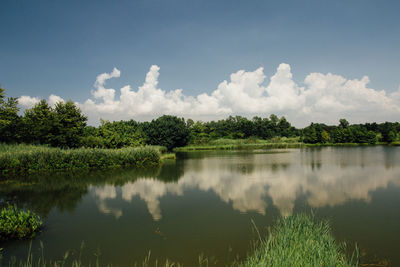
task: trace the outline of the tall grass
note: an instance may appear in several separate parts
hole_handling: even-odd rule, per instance
[[[63,255],[63,257],[57,260],[46,260],[44,256],[44,250],[43,243],[40,241],[41,251],[40,255],[36,256],[32,253],[32,249],[30,244],[28,251],[28,255],[25,260],[16,261],[16,258],[11,258],[7,263],[3,263],[2,260],[1,249],[0,252],[0,266],[17,267],[62,267],[67,266],[76,267],[105,266],[109,267],[118,266],[111,263],[106,264],[102,263],[99,257],[101,253],[99,252],[95,254],[95,260],[92,262],[87,262],[82,260],[84,246],[84,242],[82,242],[81,247],[78,254],[68,251]],[[171,261],[167,259],[163,261],[151,258],[151,253],[150,251],[141,263],[134,262],[127,266],[138,267],[149,267],[153,266],[158,267],[180,267],[184,265]],[[207,266],[202,258],[203,257],[199,257],[199,267]]]
[[[246,267],[259,266],[322,266],[343,267],[358,266],[358,262],[353,262],[347,258],[344,252],[344,244],[337,244],[330,232],[330,225],[326,222],[316,222],[313,218],[304,214],[300,214],[294,216],[280,219],[271,232],[267,239],[260,239],[260,243],[252,254],[243,262],[235,264],[234,266],[242,266]]]
[[[181,152],[201,150],[244,150],[249,149],[247,150],[260,149],[270,149],[293,148],[301,148],[306,146],[302,143],[258,143],[253,144],[239,143],[240,144],[222,145],[191,145],[183,147],[176,148],[175,147],[174,152]]]
[[[179,147],[174,149],[175,152],[179,152],[201,150],[225,150],[248,149],[267,149],[290,148],[299,148],[304,147],[304,143],[300,142],[298,137],[292,138],[280,137],[277,137],[266,140],[254,138],[242,139],[233,139],[223,138],[212,140],[205,144],[197,145],[190,145],[183,147]]]
[[[3,145],[0,145],[0,175],[22,175],[46,171],[103,168],[130,166],[140,167],[148,165],[156,165],[160,163],[160,152],[158,148],[150,147],[111,149],[84,148],[74,149],[64,149],[41,146],[23,145]]]

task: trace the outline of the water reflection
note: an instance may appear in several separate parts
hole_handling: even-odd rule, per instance
[[[105,187],[103,192],[99,191],[99,198],[104,200],[109,199],[114,199],[117,195],[114,186],[123,185],[129,181],[133,181],[139,178],[147,178],[156,177],[160,172],[160,167],[156,168],[143,170],[131,169],[124,169],[103,171],[93,171],[89,172],[81,171],[78,173],[64,173],[50,174],[46,176],[35,176],[23,178],[7,180],[0,180],[0,204],[8,202],[15,203],[21,207],[25,206],[33,210],[42,216],[47,217],[51,210],[55,208],[62,212],[73,212],[77,207],[87,193],[97,187],[101,188]],[[103,210],[107,210],[106,206]]]
[[[113,208],[108,206],[106,202],[107,199],[115,199],[117,195],[115,186],[110,185],[106,185],[102,187],[94,187],[93,189],[95,194],[97,198],[97,204],[100,211],[101,212],[105,214],[112,214],[117,219],[121,217],[122,215],[122,210],[118,208]]]
[[[373,149],[347,149],[345,154],[341,149],[318,149],[309,151],[294,150],[290,153],[272,154],[257,154],[239,153],[227,156],[227,154],[216,154],[209,157],[197,157],[176,163],[183,169],[181,179],[176,179],[176,171],[172,172],[173,180],[165,170],[163,177],[176,182],[166,182],[161,180],[140,178],[122,185],[120,196],[124,201],[130,202],[137,196],[146,203],[149,212],[155,220],[160,220],[162,216],[160,205],[161,198],[167,195],[183,196],[186,190],[191,189],[214,192],[223,201],[232,205],[233,209],[242,212],[254,211],[264,215],[267,211],[267,204],[269,200],[280,212],[284,217],[292,214],[296,199],[304,195],[309,206],[313,207],[334,206],[343,204],[351,200],[359,200],[367,202],[371,201],[371,193],[380,188],[386,188],[390,184],[400,187],[400,167],[393,164],[393,158],[400,155],[398,151],[389,149],[390,157],[385,153],[369,154]],[[94,193],[100,200],[98,209],[106,214],[112,214],[117,218],[122,215],[122,211],[106,208],[105,200],[118,198],[118,194],[114,187],[107,187],[93,188]],[[391,160],[386,163],[387,158]]]

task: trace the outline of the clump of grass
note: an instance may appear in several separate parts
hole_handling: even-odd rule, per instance
[[[344,267],[357,266],[357,263],[354,263],[346,257],[343,246],[336,243],[330,232],[330,225],[326,222],[316,222],[313,218],[304,214],[300,214],[294,216],[280,219],[271,232],[268,238],[264,240],[260,239],[260,243],[252,254],[243,262],[234,265],[239,266],[311,266],[335,266]]]
[[[85,169],[119,167],[130,166],[141,167],[149,165],[156,165],[160,163],[160,148],[148,147],[142,147],[134,148],[132,147],[117,149],[82,148],[76,149],[64,149],[41,146],[21,145],[0,145],[0,175],[23,175],[45,171],[68,170]]]
[[[176,158],[176,154],[174,153],[166,153],[161,155],[161,160],[175,160]]]
[[[0,240],[17,239],[32,237],[39,231],[42,225],[42,221],[40,217],[34,213],[28,210],[19,210],[16,205],[9,205],[8,207],[4,208],[0,211]]]
[[[167,153],[168,149],[167,151],[167,147],[158,145],[152,145],[154,146],[150,146],[157,150],[162,154],[163,154]]]

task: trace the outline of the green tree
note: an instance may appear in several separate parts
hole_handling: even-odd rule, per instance
[[[136,146],[143,145],[145,142],[143,133],[141,127],[138,122],[133,120],[127,121],[116,121],[112,122],[101,120],[101,125],[98,130],[99,132],[99,136],[103,137],[104,146],[108,148],[118,148],[132,146]]]
[[[52,144],[56,134],[55,127],[56,114],[52,108],[48,104],[45,100],[41,100],[39,103],[35,104],[32,108],[25,111],[25,115],[23,119],[24,127],[25,128],[24,135],[24,141],[28,143],[45,144]]]
[[[278,124],[279,120],[279,119],[275,114],[271,114],[270,117],[271,124],[275,126]]]
[[[321,133],[321,140],[323,143],[327,143],[330,142],[330,137],[329,133],[325,130],[324,129]]]
[[[349,126],[349,122],[345,119],[340,119],[339,122],[339,126],[343,128],[347,128]]]
[[[83,136],[83,131],[86,125],[87,117],[82,114],[80,109],[70,100],[64,103],[59,101],[56,105],[54,109],[55,115],[54,125],[55,129],[55,135],[50,143],[54,146],[63,147],[71,147],[69,148],[79,147],[81,144],[81,139]]]
[[[0,142],[15,142],[19,141],[20,137],[21,127],[21,119],[18,115],[19,109],[17,105],[18,103],[16,98],[11,97],[6,100],[5,97],[5,89],[0,87]]]
[[[147,138],[147,142],[152,145],[159,145],[167,147],[168,150],[171,150],[175,147],[185,146],[188,142],[190,133],[183,118],[179,118],[175,116],[168,115],[164,115],[154,120],[149,123],[143,123],[143,130]]]
[[[392,142],[396,141],[397,135],[396,137],[396,133],[392,130],[390,132],[389,130],[387,141],[388,143],[392,143]]]
[[[316,125],[313,123],[311,123],[311,125],[303,129],[303,137],[302,135],[303,142],[308,143],[314,144],[320,142],[320,140]]]

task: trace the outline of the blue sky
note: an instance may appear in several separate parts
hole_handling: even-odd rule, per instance
[[[84,104],[87,99],[93,99],[92,90],[97,90],[93,85],[98,74],[109,73],[116,67],[121,72],[119,78],[107,80],[107,88],[115,88],[116,100],[119,96],[119,89],[128,83],[134,92],[144,83],[146,74],[152,65],[159,66],[158,88],[166,92],[181,88],[184,95],[196,97],[203,93],[211,95],[222,81],[230,81],[230,75],[240,70],[252,72],[262,66],[265,77],[264,86],[268,87],[270,77],[276,74],[280,63],[289,63],[293,81],[300,87],[304,85],[304,79],[311,73],[331,73],[353,80],[368,76],[370,81],[367,86],[377,91],[384,90],[388,96],[398,90],[400,82],[400,2],[383,0],[325,1],[154,1],[62,1],[58,0],[40,1],[2,0],[0,4],[0,37],[0,83],[6,90],[8,96],[27,96],[45,98],[52,94]],[[222,109],[221,117],[229,113],[249,115],[264,113],[264,110],[250,111],[232,108],[230,112]],[[284,108],[269,109],[265,111],[290,116],[290,112]],[[174,110],[167,109],[146,113],[144,117],[166,112],[180,114]],[[105,111],[84,109],[90,114]],[[132,112],[132,118],[140,117],[142,113]],[[339,111],[336,116],[354,114]],[[387,113],[388,120],[398,114]],[[115,112],[109,119],[119,119]],[[323,113],[314,119],[324,120]],[[357,115],[355,121],[364,119]],[[326,118],[329,123],[336,118]],[[105,100],[100,97],[95,102]],[[213,118],[209,113],[205,117]]]

